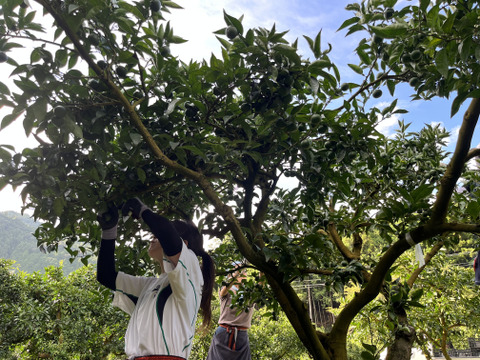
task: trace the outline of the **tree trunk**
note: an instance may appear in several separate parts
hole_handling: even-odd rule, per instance
[[[413,327],[409,327],[409,330],[398,330],[396,331],[394,343],[389,347],[385,360],[410,360],[412,351],[412,347],[415,336],[415,331]]]
[[[415,339],[416,333],[414,328],[408,324],[408,320],[406,312],[403,307],[399,307],[394,309],[397,316],[398,322],[395,331],[395,338],[393,344],[388,348],[387,355],[385,360],[410,360],[412,352],[412,346]]]

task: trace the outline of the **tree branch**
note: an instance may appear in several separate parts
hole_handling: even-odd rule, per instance
[[[332,240],[344,258],[348,260],[358,259],[360,254],[356,254],[348,249],[348,248],[342,240],[340,236],[337,231],[336,227],[333,223],[329,223],[328,226],[328,232]]]
[[[220,216],[222,216],[231,232],[238,246],[240,251],[250,262],[258,267],[262,271],[266,273],[271,270],[267,265],[264,256],[256,251],[249,243],[243,232],[242,228],[231,207],[223,203],[216,193],[212,185],[204,175],[196,171],[190,169],[172,160],[162,152],[156,143],[153,137],[143,123],[135,109],[117,85],[112,80],[95,62],[83,46],[76,32],[70,28],[62,15],[57,13],[50,2],[46,0],[34,0],[38,3],[53,16],[59,27],[61,27],[81,56],[93,70],[108,86],[113,96],[117,98],[124,107],[130,118],[132,125],[137,129],[152,152],[161,164],[171,169],[178,174],[182,175],[194,181],[202,190]]]
[[[325,349],[317,333],[315,328],[312,323],[304,304],[298,297],[295,291],[290,284],[281,280],[281,274],[275,277],[265,273],[269,284],[275,294],[278,301],[302,342],[312,355],[319,354],[321,357],[314,357],[314,359],[322,360],[330,358]]]
[[[443,246],[444,245],[444,241],[439,241],[441,242],[436,243],[425,257],[425,265],[417,268],[413,271],[410,277],[407,281],[407,285],[411,288],[421,272],[422,272],[425,267],[429,264],[432,259],[439,251]]]
[[[471,144],[472,137],[480,114],[480,99],[474,97],[464,115],[461,127],[459,133],[455,150],[445,172],[440,182],[440,185],[435,202],[432,209],[432,215],[429,223],[433,225],[442,224],[446,217],[449,203],[457,182],[462,173],[464,166]]]
[[[480,148],[474,148],[469,150],[466,158],[466,162],[467,162],[472,159],[476,157],[480,157]]]
[[[446,223],[444,224],[439,225],[439,230],[440,228],[442,232],[461,232],[476,233],[480,233],[480,224],[466,224],[450,223]]]

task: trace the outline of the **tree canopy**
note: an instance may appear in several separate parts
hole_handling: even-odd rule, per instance
[[[168,216],[196,218],[203,233],[220,239],[233,238],[236,251],[218,254],[220,270],[231,262],[224,260],[241,254],[266,280],[251,285],[268,284],[268,295],[261,300],[273,308],[280,306],[313,359],[347,359],[346,337],[353,319],[381,293],[396,300],[391,302],[397,325],[387,358],[408,358],[414,338],[404,300],[416,296],[410,289],[424,266],[414,269],[406,285],[398,287],[391,275],[396,259],[417,244],[423,244],[431,260],[440,249],[457,244],[460,233],[478,233],[480,208],[474,185],[478,182],[478,172],[467,165],[480,151],[470,148],[480,109],[478,83],[480,54],[477,21],[480,11],[476,1],[423,0],[402,7],[396,0],[371,0],[346,6],[353,14],[338,29],[363,36],[355,49],[359,63],[349,65],[360,81],[344,83],[336,65],[328,58],[332,46],[322,47],[321,30],[315,38],[304,37],[312,53],[307,59],[298,54],[298,41],[285,41],[286,30],[260,28],[244,29],[241,19],[224,13],[225,27],[217,32],[222,54],[203,61],[186,63],[171,55],[168,45],[183,43],[162,15],[180,5],[162,0],[159,10],[147,0],[131,1],[88,0],[80,1],[34,0],[52,20],[54,37],[48,40],[35,12],[21,0],[1,0],[0,43],[2,66],[10,70],[18,91],[0,83],[0,105],[11,110],[2,120],[1,128],[22,120],[26,133],[38,139],[38,146],[17,153],[9,146],[0,146],[0,186],[22,187],[24,202],[43,223],[36,232],[37,241],[53,249],[65,241],[73,256],[83,253],[83,262],[98,250],[100,233],[95,214],[137,195],[152,208]],[[386,137],[375,128],[381,120],[403,112],[396,100],[383,109],[369,106],[371,98],[380,98],[385,90],[393,96],[398,85],[409,83],[413,100],[424,101],[437,96],[453,98],[451,114],[455,114],[466,100],[468,104],[453,154],[446,154],[443,147],[447,134],[440,126],[429,126],[412,133],[402,121],[395,137]],[[308,275],[320,277],[340,294],[351,283],[360,286],[357,295],[341,309],[331,330],[317,330],[291,282]],[[119,267],[138,273],[152,271],[142,241],[130,242],[138,230],[133,222],[125,221],[119,241]],[[21,39],[32,39],[29,59],[15,60],[7,55],[21,45]],[[364,241],[374,229],[380,235],[379,252],[370,251]],[[285,177],[291,179],[292,187],[281,187],[278,182]]]

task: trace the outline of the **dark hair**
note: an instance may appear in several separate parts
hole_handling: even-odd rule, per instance
[[[176,230],[181,237],[188,242],[188,248],[192,250],[196,255],[202,257],[202,264],[201,268],[204,282],[202,292],[202,297],[200,307],[203,318],[203,322],[202,326],[206,328],[211,323],[211,304],[215,275],[215,268],[213,260],[210,256],[203,248],[203,238],[195,224],[190,220],[185,221],[183,220],[174,220],[172,222]]]

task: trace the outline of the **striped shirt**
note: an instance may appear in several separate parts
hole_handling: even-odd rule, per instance
[[[148,355],[173,355],[188,358],[190,352],[195,329],[197,315],[200,304],[203,279],[198,259],[194,253],[184,243],[177,266],[173,266],[168,260],[164,259],[165,272],[158,277],[138,277],[119,272],[116,281],[116,289],[113,304],[131,315],[125,338],[125,351],[129,358]]]

